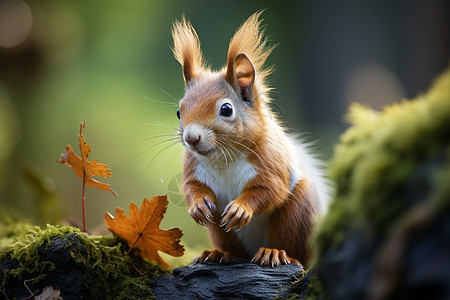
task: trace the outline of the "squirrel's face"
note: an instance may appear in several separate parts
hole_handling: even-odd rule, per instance
[[[215,159],[232,160],[245,151],[253,137],[257,123],[254,117],[254,112],[251,103],[242,100],[242,98],[230,85],[220,73],[206,73],[193,81],[187,87],[185,95],[181,101],[177,115],[180,120],[180,130],[182,133],[182,141],[188,150],[198,157],[212,157]]]
[[[232,160],[247,152],[253,152],[252,148],[256,145],[255,141],[264,134],[266,117],[263,111],[267,100],[265,93],[269,90],[265,87],[264,80],[271,71],[262,67],[272,48],[266,46],[266,41],[259,29],[260,21],[258,20],[259,14],[255,14],[240,27],[231,40],[228,49],[226,64],[220,72],[211,72],[206,64],[201,51],[199,38],[193,27],[184,17],[179,21],[175,22],[172,31],[174,43],[173,49],[175,57],[183,67],[183,74],[186,86],[186,93],[181,101],[177,114],[180,120],[180,130],[182,134],[182,140],[187,149],[198,157],[212,157],[218,160],[222,158],[226,161]]]

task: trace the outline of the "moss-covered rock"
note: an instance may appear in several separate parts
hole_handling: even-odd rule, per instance
[[[355,105],[351,109],[349,120],[354,124],[342,135],[331,166],[331,174],[336,184],[336,196],[330,206],[329,211],[314,239],[316,269],[327,295],[333,299],[385,299],[391,297],[406,299],[427,295],[427,299],[450,298],[450,278],[441,267],[430,268],[430,264],[450,269],[450,175],[450,71],[446,71],[436,82],[430,91],[414,100],[390,106],[380,113]]]
[[[154,277],[163,273],[159,267],[132,256],[127,255],[121,248],[121,244],[115,237],[100,237],[90,236],[73,227],[47,225],[46,229],[23,224],[12,223],[0,228],[0,290],[11,299],[15,297],[19,299],[31,296],[28,289],[34,292],[48,286],[61,290],[61,296],[65,299],[143,299],[154,298],[150,286]]]

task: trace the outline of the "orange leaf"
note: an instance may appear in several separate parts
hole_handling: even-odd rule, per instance
[[[106,164],[98,163],[96,159],[92,161],[88,161],[88,157],[91,151],[91,146],[87,144],[82,133],[82,131],[87,124],[84,122],[80,124],[79,139],[79,145],[81,152],[81,159],[76,153],[75,154],[71,145],[67,145],[65,152],[61,156],[58,162],[62,163],[72,168],[78,177],[83,178],[84,173],[85,181],[86,185],[91,186],[98,188],[102,190],[107,190],[112,192],[116,196],[118,196],[116,192],[112,189],[110,185],[96,180],[91,177],[96,176],[109,177],[112,175],[111,171]]]
[[[134,248],[140,249],[142,256],[153,262],[160,264],[165,269],[169,268],[167,264],[157,253],[158,250],[173,256],[182,256],[184,252],[184,248],[180,243],[180,239],[183,234],[179,228],[174,228],[167,230],[163,230],[159,228],[160,223],[164,216],[168,204],[167,195],[163,196],[153,196],[150,201],[146,198],[143,200],[140,211],[134,202],[130,203],[129,210],[130,217],[128,218],[125,212],[121,208],[117,208],[115,217],[108,213],[105,216],[105,223],[110,231],[124,240],[130,246],[130,250]]]

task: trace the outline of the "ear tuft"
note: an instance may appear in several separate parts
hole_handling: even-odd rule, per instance
[[[184,16],[182,16],[182,20],[173,22],[172,35],[174,44],[173,49],[174,55],[178,62],[182,65],[184,78],[186,85],[191,80],[198,76],[206,68],[201,51],[199,38],[195,30],[192,26],[190,22],[186,20]]]
[[[264,67],[264,63],[272,51],[275,46],[267,46],[267,40],[264,36],[264,28],[261,28],[261,21],[259,18],[262,12],[257,12],[248,18],[235,33],[230,42],[227,57],[227,64],[224,70],[225,79],[236,89],[240,88],[240,90],[243,100],[248,101],[255,101],[255,105],[258,106],[270,98],[258,96],[264,94],[270,90],[266,85],[266,78],[271,72],[271,68]]]

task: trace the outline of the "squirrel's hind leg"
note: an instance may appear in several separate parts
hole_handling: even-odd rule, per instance
[[[228,264],[231,262],[232,256],[229,252],[223,252],[219,250],[216,249],[211,251],[207,250],[204,250],[201,255],[197,257],[192,260],[193,263],[201,263],[209,261],[212,262],[218,262],[224,264]]]
[[[294,263],[301,265],[301,263],[296,259],[289,257],[284,250],[273,249],[262,247],[256,252],[251,262],[263,266],[270,266],[275,267],[281,265],[287,264]]]

